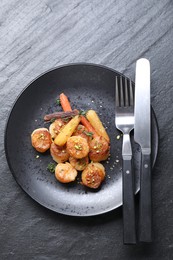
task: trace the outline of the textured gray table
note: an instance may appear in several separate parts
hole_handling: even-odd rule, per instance
[[[42,0],[22,0],[1,0],[0,5],[0,102],[1,106],[0,113],[1,128],[0,135],[0,163],[1,167],[0,182],[0,221],[1,225],[0,232],[0,259],[172,259],[173,253],[173,176],[172,172],[173,164],[172,155],[173,133],[173,104],[173,46],[172,42],[173,36],[173,3],[169,0],[160,1],[152,0],[139,1],[135,0],[130,1],[100,0],[91,1],[73,0]],[[104,65],[117,70],[134,79],[135,63],[140,56],[150,59],[152,71],[152,104],[157,116],[160,132],[160,144],[158,158],[153,174],[154,242],[150,245],[122,246],[122,215],[121,208],[104,215],[86,218],[67,217],[47,210],[35,202],[20,189],[11,174],[6,161],[4,150],[4,132],[6,120],[13,103],[18,95],[30,81],[46,70],[61,64],[77,62],[90,62]]]

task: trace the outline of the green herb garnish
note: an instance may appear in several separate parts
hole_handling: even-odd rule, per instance
[[[93,135],[93,133],[91,132],[85,131],[85,130],[82,132],[88,136],[92,137]]]
[[[60,99],[57,99],[56,102],[57,105],[61,105]]]
[[[68,122],[71,118],[72,117],[64,116],[66,117],[62,117],[62,119],[64,122]]]
[[[54,173],[55,171],[55,167],[56,167],[55,163],[49,163],[47,167],[47,170],[49,170],[49,172]]]
[[[87,116],[86,115],[87,111],[81,110],[80,112],[79,110],[79,115]]]
[[[57,118],[52,118],[50,121],[50,123],[53,123],[56,119]]]

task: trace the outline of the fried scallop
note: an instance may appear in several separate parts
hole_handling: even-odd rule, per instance
[[[36,129],[32,132],[31,137],[31,142],[33,147],[39,152],[43,153],[49,149],[51,145],[52,141],[51,136],[47,128],[39,128],[37,129]]]
[[[66,149],[66,146],[57,146],[53,141],[50,148],[50,153],[52,157],[55,162],[60,163],[68,161],[69,157],[69,155]]]
[[[77,159],[79,159],[83,158],[87,156],[89,152],[89,147],[88,143],[85,138],[84,138],[80,136],[70,136],[72,137],[68,138],[67,143],[67,151],[69,154],[71,156]]]
[[[87,155],[86,157],[79,159],[77,159],[73,157],[69,157],[69,161],[72,166],[78,171],[83,171],[87,166],[89,162],[89,159]]]
[[[101,136],[97,136],[90,141],[89,146],[90,150],[89,152],[89,156],[90,160],[94,162],[98,162],[106,160],[109,156],[110,152],[110,147],[109,143],[105,138]]]
[[[86,139],[87,141],[88,143],[89,141],[90,140],[92,135],[91,135],[90,131],[89,133],[87,129],[84,125],[80,124],[79,124],[76,129],[74,133],[73,132],[73,136],[80,136]]]
[[[68,162],[64,162],[66,163],[61,163],[57,164],[57,166],[55,168],[55,178],[59,181],[63,183],[67,183],[72,182],[76,179],[77,175],[77,170],[73,168],[71,164]]]
[[[88,164],[88,165],[82,172],[81,179],[82,177],[82,184],[90,188],[96,189],[100,186],[103,181],[105,177],[105,170],[104,166],[100,163],[92,163],[94,162]]]
[[[49,127],[49,131],[51,135],[52,139],[55,139],[56,137],[59,133],[61,129],[66,123],[60,118],[58,119],[57,119],[52,123],[51,123]]]

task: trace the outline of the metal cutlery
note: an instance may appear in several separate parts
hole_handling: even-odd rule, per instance
[[[134,94],[133,89],[132,82],[126,78],[123,81],[122,77],[116,77],[115,88],[116,114],[115,118],[115,122],[116,128],[120,130],[123,134],[122,154],[123,164],[123,223],[123,234],[124,244],[136,244],[136,234],[135,213],[134,193],[133,180],[132,155],[130,136],[131,131],[134,127]]]
[[[136,142],[140,145],[141,149],[141,158],[140,181],[140,197],[139,220],[139,241],[144,242],[152,242],[152,216],[151,193],[151,162],[150,158],[151,154],[151,114],[150,108],[151,110],[150,99],[150,62],[146,59],[142,58],[137,61],[136,66],[135,89],[135,115],[134,134],[134,138]]]

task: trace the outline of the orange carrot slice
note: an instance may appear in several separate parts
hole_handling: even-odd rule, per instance
[[[62,107],[65,113],[67,111],[72,111],[72,109],[69,101],[67,96],[63,93],[61,93],[60,96],[60,102]]]
[[[95,130],[87,119],[82,115],[80,117],[80,122],[86,127],[89,132],[93,133],[93,137],[94,137],[98,136],[97,132]]]

